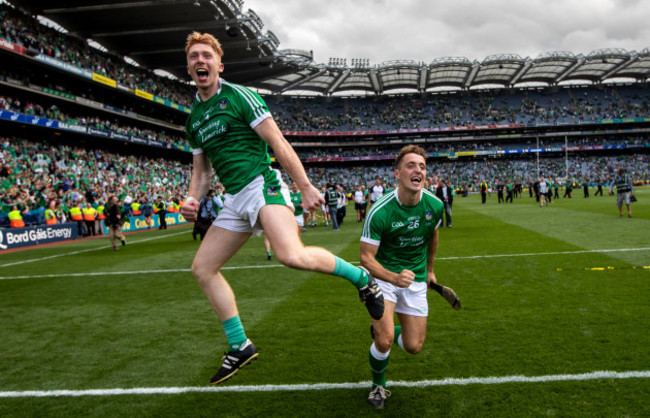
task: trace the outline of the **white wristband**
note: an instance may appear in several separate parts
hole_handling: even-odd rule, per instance
[[[186,204],[191,203],[189,202],[193,201],[198,203],[198,200],[195,198],[191,196],[188,196],[185,201]]]

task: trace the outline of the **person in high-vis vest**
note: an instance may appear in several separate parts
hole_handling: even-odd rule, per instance
[[[613,187],[616,187],[617,192],[616,203],[619,209],[619,216],[623,218],[623,203],[625,203],[627,208],[628,217],[632,219],[631,204],[632,200],[631,199],[634,195],[634,189],[632,180],[630,176],[626,174],[624,168],[619,168],[617,176],[612,181],[609,188],[609,194],[613,195]]]
[[[18,206],[14,205],[8,215],[8,216],[10,223],[10,227],[15,228],[25,227],[25,224],[22,217],[22,214],[27,212],[27,208],[21,212],[18,208]]]
[[[105,207],[103,204],[101,204],[96,207],[97,212],[98,216],[97,217],[98,220],[102,220],[106,219],[106,216],[104,212],[105,211]]]
[[[167,226],[165,218],[167,210],[167,205],[165,201],[163,200],[162,196],[158,196],[155,204],[154,205],[154,210],[158,209],[157,210],[156,213],[158,214],[159,218],[159,230],[166,229],[167,229]]]
[[[134,201],[131,205],[132,212],[134,216],[138,216],[142,214],[141,207],[141,203],[138,201]]]
[[[69,209],[70,218],[74,221],[81,221],[83,220],[83,216],[80,204],[76,204]]]
[[[101,221],[106,219],[105,208],[104,204],[103,203],[98,205],[96,209],[97,211],[96,227],[96,231],[98,235],[103,235],[102,225]]]
[[[69,210],[70,218],[77,223],[78,233],[79,237],[85,236],[83,215],[80,202],[76,202]]]
[[[97,217],[97,211],[92,206],[90,202],[86,202],[86,207],[82,209],[83,217],[84,222],[86,227],[86,236],[95,236],[96,232],[95,221]]]
[[[46,224],[49,225],[54,225],[57,223],[56,208],[56,200],[51,200],[45,212],[45,216]]]

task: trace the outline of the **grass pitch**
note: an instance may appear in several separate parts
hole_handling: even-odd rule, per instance
[[[216,390],[207,383],[218,367],[226,344],[223,329],[188,270],[197,247],[188,226],[128,235],[128,245],[114,254],[106,238],[0,255],[0,416],[408,416],[650,416],[650,268],[650,189],[639,188],[632,219],[619,217],[613,196],[583,198],[580,192],[540,209],[526,194],[511,204],[498,204],[494,194],[484,206],[478,196],[455,197],[453,227],[442,229],[435,269],[439,282],[455,288],[464,308],[457,313],[435,292],[429,295],[430,315],[424,351],[414,357],[394,346],[387,375],[392,394],[384,411],[375,411],[365,402],[370,386],[368,316],[353,287],[346,281],[324,275],[291,270],[266,259],[261,238],[252,238],[223,271],[235,291],[246,332],[259,348],[260,358]],[[321,227],[311,228],[303,235],[306,244],[323,246],[347,260],[358,263],[360,229],[350,209],[340,232]]]

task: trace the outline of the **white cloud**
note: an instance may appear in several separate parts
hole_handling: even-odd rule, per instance
[[[369,58],[372,65],[397,58],[428,62],[436,58],[451,56],[461,56],[480,61],[489,55],[511,53],[534,58],[542,52],[565,50],[578,54],[587,54],[593,50],[605,48],[619,48],[639,51],[650,46],[650,2],[646,0],[533,0],[494,0],[490,1],[456,0],[452,2],[439,0],[281,0],[244,0],[244,9],[252,8],[264,21],[266,29],[272,30],[280,40],[280,48],[293,48],[313,50],[315,61],[319,63],[327,62],[329,57],[352,58]]]

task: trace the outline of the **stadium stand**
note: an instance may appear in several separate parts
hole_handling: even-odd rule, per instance
[[[649,183],[650,89],[646,83],[581,86],[426,93],[356,97],[293,97],[278,95],[264,96],[279,125],[300,156],[314,184],[341,183],[349,190],[359,184],[371,184],[377,176],[391,184],[391,161],[402,145],[414,142],[424,147],[432,162],[430,176],[445,177],[455,186],[474,191],[483,180],[491,184],[508,179],[529,185],[540,174],[561,181],[595,184],[609,180],[618,166],[625,165],[637,183]],[[76,203],[88,201],[100,207],[112,193],[127,201],[152,201],[161,194],[172,208],[183,200],[190,172],[191,153],[184,136],[184,124],[194,92],[188,84],[155,75],[151,70],[127,64],[118,56],[91,48],[85,42],[42,25],[36,20],[5,5],[0,5],[2,47],[0,77],[0,226],[8,226],[7,212],[18,206],[27,225],[45,223],[45,210],[53,200],[60,220],[68,218],[67,210]]]
[[[156,75],[150,70],[127,64],[124,60],[117,56],[94,49],[84,42],[71,36],[67,36],[53,29],[40,24],[37,20],[21,13],[4,4],[0,4],[0,16],[2,20],[0,36],[27,49],[32,55],[40,53],[79,68],[83,68],[114,80],[132,89],[137,89],[154,94],[176,103],[190,106],[193,99],[192,93],[179,83]]]
[[[442,95],[383,96],[370,98],[333,99],[320,97],[305,99],[271,97],[267,102],[283,129],[290,131],[350,131],[408,129],[426,129],[453,126],[468,126],[510,124],[519,124],[529,126],[575,124],[606,119],[645,118],[650,112],[650,100],[646,86],[610,86],[606,87],[584,87],[546,91],[508,91],[472,92]]]

